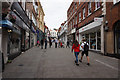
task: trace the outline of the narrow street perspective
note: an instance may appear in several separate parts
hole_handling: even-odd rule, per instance
[[[85,79],[89,80],[94,79],[99,80],[116,80],[120,79],[120,0],[0,0],[0,80],[8,80],[31,79],[35,80],[44,79],[49,79],[53,80],[53,78],[57,80],[60,79],[66,80],[65,79]]]
[[[13,60],[12,63],[7,64],[6,67],[5,71],[3,73],[3,78],[118,78],[118,59],[112,58],[91,52],[89,52],[90,60],[91,65],[89,66],[87,65],[87,61],[85,55],[82,63],[79,62],[79,66],[76,66],[74,62],[75,60],[74,56],[70,49],[68,48],[59,48],[55,49],[54,47],[50,48],[46,49],[48,50],[43,49],[43,50],[38,47],[33,47],[33,48],[29,50],[24,53],[23,53],[18,57]]]

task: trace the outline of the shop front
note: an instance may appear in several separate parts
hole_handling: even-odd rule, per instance
[[[120,56],[120,21],[118,22],[117,22],[115,26],[113,27],[115,27],[114,30],[114,35],[115,39],[114,37],[115,41],[114,39],[115,47],[115,53],[116,55]],[[120,57],[119,57],[119,58],[120,58]]]
[[[35,36],[36,38],[36,32],[33,26],[31,27],[30,38],[30,47],[33,47],[35,44],[35,39],[36,41]]]
[[[102,31],[101,27],[102,23],[101,25],[101,21],[95,21],[79,29],[79,42],[81,43],[83,38],[85,38],[87,42],[88,44],[89,42],[89,49],[95,51],[101,51],[101,46],[102,48],[101,43],[102,38],[100,37],[104,35],[101,35],[101,29]]]
[[[21,53],[21,36],[20,29],[13,29],[11,33],[10,31],[8,34],[8,53],[7,51],[8,55],[8,59],[11,60],[13,59]]]

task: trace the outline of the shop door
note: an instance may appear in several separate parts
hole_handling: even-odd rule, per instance
[[[117,47],[118,51],[118,54],[120,54],[120,29],[117,34],[118,34],[118,49]]]
[[[120,26],[118,24],[120,23],[118,22],[115,28],[115,53],[119,55],[120,55]]]

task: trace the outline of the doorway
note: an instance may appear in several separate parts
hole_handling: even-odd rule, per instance
[[[115,37],[115,55],[116,53],[119,57],[120,53],[120,21],[118,21],[114,27],[115,27],[115,33],[114,31],[115,35],[114,34]]]

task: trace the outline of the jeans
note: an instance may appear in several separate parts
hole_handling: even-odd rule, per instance
[[[75,54],[77,64],[78,62],[78,58],[79,52],[74,52]]]

